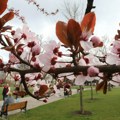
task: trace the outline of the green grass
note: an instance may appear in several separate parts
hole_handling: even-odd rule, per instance
[[[77,86],[73,86],[70,88],[75,89],[79,89],[80,87],[76,85]],[[90,88],[92,86],[83,86],[83,88]],[[95,88],[95,86],[92,87]]]
[[[84,94],[84,106],[85,110],[93,112],[92,113],[92,115],[87,115],[89,116],[83,115],[74,114],[74,110],[75,111],[79,110],[79,96],[78,94],[68,98],[57,101],[52,103],[37,107],[37,108],[29,110],[28,109],[26,113],[19,113],[14,115],[10,115],[9,118],[9,120],[120,120],[120,104],[119,106],[120,98],[120,88],[115,89],[115,87],[112,91],[105,95],[100,92],[96,94],[95,92],[94,94],[94,98],[97,98],[93,100],[90,100],[90,91],[85,91]]]
[[[2,93],[3,87],[0,86],[0,100],[4,99],[3,98]]]

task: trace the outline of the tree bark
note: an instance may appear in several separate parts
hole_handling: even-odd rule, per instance
[[[55,71],[51,71],[50,69],[49,73],[51,73],[51,72],[56,74],[65,73],[73,72],[77,73],[82,72],[87,72],[87,69],[91,66],[73,66],[75,67],[71,67],[57,68],[53,70]],[[102,72],[112,74],[113,73],[120,72],[120,65],[101,65],[97,66],[94,66],[98,68],[100,72]]]
[[[91,12],[92,9],[96,7],[94,6],[93,5],[94,0],[87,0],[87,7],[85,13],[86,14],[90,12]]]
[[[91,66],[74,66],[72,67],[68,67],[58,68],[53,69],[55,70],[50,70],[46,73],[50,74],[54,74],[57,75],[63,73],[70,73],[70,72],[74,73],[85,72],[86,73],[88,68]],[[112,74],[113,73],[117,73],[118,72],[119,74],[120,70],[120,65],[97,65],[99,66],[94,66],[98,68],[100,72]],[[17,72],[21,74],[36,73],[42,72],[41,71],[41,70],[36,68],[32,68],[24,70],[20,70],[15,68],[9,68],[8,67],[7,72]],[[2,68],[0,68],[0,71],[4,71],[2,70],[7,71]]]
[[[92,80],[90,84],[91,88],[91,100],[93,100],[93,91]]]
[[[80,84],[79,89],[80,87],[80,113],[83,114],[84,114],[84,110],[83,101],[83,88]]]

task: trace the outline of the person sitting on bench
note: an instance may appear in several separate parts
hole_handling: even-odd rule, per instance
[[[10,104],[11,104],[15,102],[11,92],[10,92],[6,98],[5,99],[2,106],[1,111],[1,112],[4,111],[4,106]]]

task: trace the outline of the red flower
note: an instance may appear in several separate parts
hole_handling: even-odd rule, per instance
[[[22,38],[27,39],[27,36],[23,33],[21,37]]]
[[[23,51],[23,48],[21,48],[17,49],[18,56],[19,55],[21,55]]]
[[[30,59],[34,62],[36,61],[36,57],[35,56]]]
[[[51,60],[51,65],[55,65],[56,63],[57,57],[53,57]]]
[[[28,45],[27,46],[31,48],[35,46],[35,42],[33,40],[32,42],[28,42]]]

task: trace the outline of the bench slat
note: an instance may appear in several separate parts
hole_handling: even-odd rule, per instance
[[[27,103],[26,104],[27,101],[23,102],[16,103],[10,104],[9,103],[7,110],[10,111],[20,109],[24,109],[25,108]]]
[[[8,116],[6,115],[8,115],[8,111],[14,111],[12,110],[22,109],[20,110],[24,109],[26,112],[27,102],[28,101],[25,101],[21,102],[9,104],[5,106],[4,105],[4,110],[5,111],[1,112],[1,116],[4,115]]]

